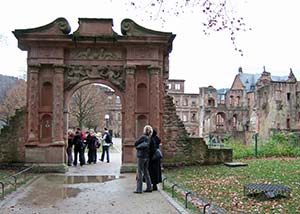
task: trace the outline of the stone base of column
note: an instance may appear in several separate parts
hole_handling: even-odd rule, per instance
[[[120,172],[123,173],[136,173],[137,165],[136,163],[122,163]]]

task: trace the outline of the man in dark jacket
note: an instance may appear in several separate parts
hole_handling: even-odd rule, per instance
[[[148,125],[144,126],[144,131],[143,135],[138,138],[135,143],[135,147],[137,151],[137,179],[137,184],[136,191],[133,192],[136,193],[142,193],[143,179],[144,176],[146,183],[147,187],[145,191],[143,192],[152,192],[151,184],[151,180],[149,174],[148,168],[149,160],[149,149],[150,139],[152,132],[152,127]]]
[[[98,138],[97,138],[93,129],[89,130],[89,133],[86,138],[86,142],[88,149],[88,164],[94,163],[95,164],[97,160],[97,148]]]
[[[81,166],[85,164],[85,160],[83,150],[83,144],[80,132],[78,131],[77,130],[73,139],[74,151],[74,160],[73,165],[76,166],[77,166],[77,165],[78,153],[79,155],[79,161]]]

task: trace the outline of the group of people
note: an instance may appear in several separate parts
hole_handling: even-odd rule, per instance
[[[79,160],[80,167],[87,163],[89,164],[97,162],[97,150],[102,143],[102,150],[101,161],[103,162],[106,154],[106,159],[108,163],[110,162],[109,153],[109,148],[112,144],[112,138],[107,128],[105,128],[101,136],[102,137],[98,136],[92,128],[84,133],[80,128],[77,128],[75,132],[72,130],[68,130],[68,139],[67,152],[68,158],[67,162],[68,166],[77,166]],[[88,161],[85,160],[85,151],[86,147],[88,150]]]
[[[133,192],[139,194],[143,192],[143,182],[145,180],[147,188],[144,192],[151,192],[157,190],[157,184],[162,182],[161,169],[161,158],[154,158],[156,150],[160,149],[160,139],[157,135],[157,131],[150,126],[151,125],[146,125],[143,130],[143,134],[136,140],[135,145],[137,157],[137,183],[136,190]]]

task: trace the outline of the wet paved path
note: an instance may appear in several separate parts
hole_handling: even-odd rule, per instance
[[[70,167],[66,174],[44,174],[30,184],[9,195],[2,201],[0,201],[0,214],[12,213],[23,214],[36,213],[46,214],[69,213],[76,213],[127,214],[154,214],[158,213],[163,214],[180,213],[159,191],[151,192],[153,193],[134,194],[136,182],[134,173],[124,174],[120,174],[121,155],[118,148],[120,143],[115,141],[115,148],[111,153],[111,163],[99,162],[95,164],[74,167]]]

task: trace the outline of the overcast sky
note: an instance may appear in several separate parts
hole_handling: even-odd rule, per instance
[[[173,43],[173,50],[170,56],[170,79],[185,79],[185,88],[187,93],[198,93],[199,88],[211,85],[217,88],[230,87],[240,65],[245,73],[261,73],[265,65],[266,70],[277,76],[287,76],[291,67],[296,77],[300,81],[300,34],[298,23],[300,19],[300,0],[287,0],[283,1],[275,0],[232,0],[232,2],[238,1],[239,5],[234,5],[241,16],[243,16],[252,31],[240,33],[236,43],[245,51],[243,58],[235,51],[228,34],[224,32],[212,34],[208,36],[204,35],[199,13],[191,13],[187,12],[179,17],[173,16],[166,17],[166,23],[163,27],[160,21],[149,21],[143,10],[134,10],[124,4],[125,0],[97,0],[73,1],[54,0],[50,1],[30,0],[22,1],[10,0],[1,2],[0,25],[0,35],[5,36],[6,42],[0,44],[0,74],[19,76],[26,70],[26,53],[17,48],[17,40],[11,32],[16,29],[35,28],[49,23],[60,17],[66,18],[70,24],[73,32],[78,28],[78,18],[114,18],[114,30],[120,34],[120,23],[125,18],[130,18],[142,26],[156,30],[171,32],[177,35]]]

